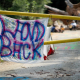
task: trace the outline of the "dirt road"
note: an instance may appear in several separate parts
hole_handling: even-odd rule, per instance
[[[47,60],[41,63],[33,64],[23,64],[19,63],[9,62],[0,63],[0,77],[18,77],[18,76],[20,77],[25,76],[23,77],[27,77],[29,78],[24,80],[80,80],[80,42],[75,42],[73,43],[57,44],[54,45],[56,50],[56,52],[52,55],[48,57],[50,59],[48,60]],[[51,33],[53,41],[54,40],[66,39],[75,38],[80,38],[80,30],[76,31],[67,31],[69,30],[65,31],[62,33]],[[19,79],[22,80],[24,79]],[[38,79],[35,79],[36,78]]]

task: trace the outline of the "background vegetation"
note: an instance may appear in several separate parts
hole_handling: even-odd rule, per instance
[[[45,10],[44,5],[51,2],[50,0],[1,0],[0,3],[0,9],[2,10],[15,11],[26,12],[39,13],[44,13],[44,8]],[[19,18],[17,19],[21,18],[30,19],[36,19],[34,17],[30,17],[16,16],[10,16],[14,18]]]
[[[44,5],[46,4],[53,7],[63,10],[67,9],[66,8],[65,0],[1,0],[0,3],[0,10],[4,10],[13,11],[17,11],[26,12],[39,13],[48,13],[47,9],[45,9]],[[16,16],[11,16],[11,17],[19,19],[21,18],[26,19],[36,19],[34,17],[30,17]],[[80,2],[80,0],[69,0],[74,4],[75,4],[79,2]]]

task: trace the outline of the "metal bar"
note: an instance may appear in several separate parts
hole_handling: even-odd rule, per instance
[[[76,20],[80,20],[80,17],[78,16],[74,16],[62,15],[49,14],[44,14],[38,13],[34,13],[22,12],[10,11],[4,11],[0,10],[0,14],[11,15],[16,15],[21,16],[19,15],[24,16],[28,16],[41,17],[47,17],[52,18],[65,19]]]
[[[11,15],[18,15],[25,16],[29,16],[42,17],[47,17],[52,18],[65,19],[76,20],[80,20],[80,17],[78,16],[74,16],[62,15],[48,14],[34,13],[21,12],[11,11],[4,11],[0,10],[0,14]],[[53,44],[65,43],[72,42],[80,41],[80,38],[76,38],[78,39],[68,39],[64,40],[50,41],[46,41],[45,40],[44,45]]]
[[[53,44],[66,43],[71,42],[75,42],[80,41],[80,38],[75,38],[77,39],[68,39],[62,40],[50,41],[46,41],[45,40],[44,45]]]

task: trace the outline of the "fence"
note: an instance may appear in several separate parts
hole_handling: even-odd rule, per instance
[[[80,17],[78,16],[74,16],[62,15],[48,14],[34,13],[21,12],[9,11],[4,11],[0,10],[0,14],[12,15],[16,15],[20,16],[18,15],[25,16],[29,16],[40,17],[44,17],[48,18],[46,17],[50,18],[54,18],[63,19],[76,20],[80,20]],[[77,39],[68,39],[64,40],[50,41],[46,41],[45,40],[44,45],[53,44],[65,43],[69,42],[73,42],[80,41],[80,38],[75,38]]]

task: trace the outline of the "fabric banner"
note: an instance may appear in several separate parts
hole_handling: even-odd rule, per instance
[[[29,63],[40,62],[44,60],[43,57],[43,49],[44,37],[48,21],[48,18],[41,19],[35,20],[19,20],[15,19],[0,15],[0,43],[1,41],[0,48],[0,55],[2,60],[17,62],[24,63]]]

